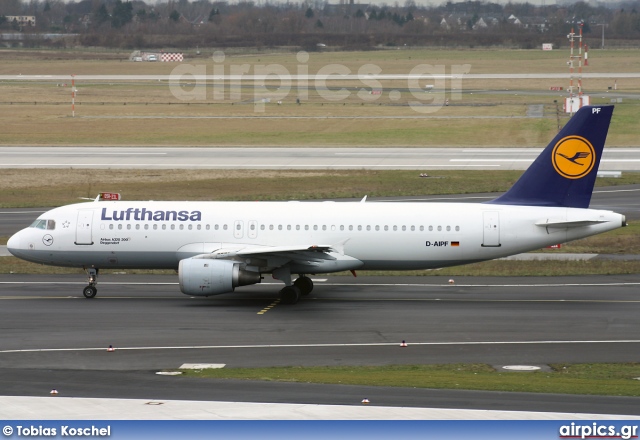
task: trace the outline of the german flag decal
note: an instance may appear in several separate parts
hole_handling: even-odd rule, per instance
[[[452,247],[458,247],[460,245],[459,241],[452,241],[451,244]]]

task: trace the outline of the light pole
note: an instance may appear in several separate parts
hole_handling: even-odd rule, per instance
[[[600,24],[596,24],[599,26],[602,26],[602,34],[601,45],[601,49],[605,49],[604,31],[606,24],[604,23]]]

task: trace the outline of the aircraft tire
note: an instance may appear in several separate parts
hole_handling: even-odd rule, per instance
[[[301,294],[299,289],[295,286],[285,286],[280,292],[281,304],[295,304],[299,301]]]
[[[85,298],[90,299],[95,297],[97,293],[97,289],[93,286],[86,286],[83,290],[83,294]]]
[[[306,276],[300,276],[299,278],[295,280],[294,285],[296,287],[299,289],[301,295],[306,296],[304,295],[309,295],[312,291],[314,287],[313,281],[308,277]]]

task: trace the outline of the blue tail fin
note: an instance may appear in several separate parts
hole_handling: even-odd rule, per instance
[[[578,111],[512,187],[503,195],[488,203],[510,205],[545,206],[588,208],[613,110],[613,106],[585,106]]]

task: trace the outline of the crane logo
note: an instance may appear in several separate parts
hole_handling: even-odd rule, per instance
[[[555,170],[564,177],[570,179],[579,179],[589,174],[593,167],[596,161],[595,150],[589,141],[582,137],[578,136],[567,136],[559,141],[555,146],[552,153],[552,162]]]

